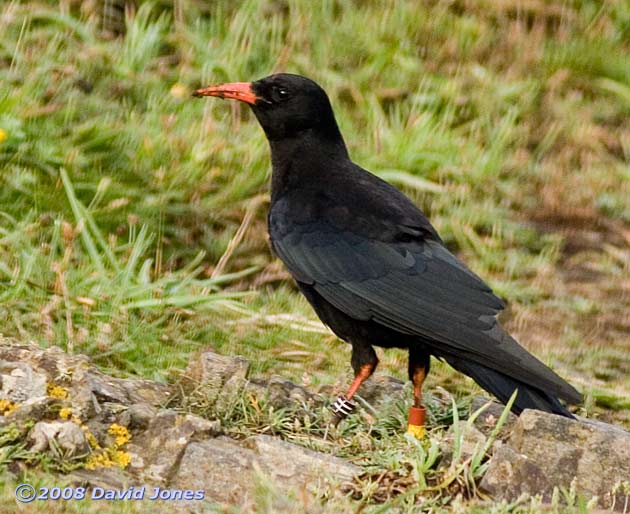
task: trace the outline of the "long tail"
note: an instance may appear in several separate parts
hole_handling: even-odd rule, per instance
[[[503,403],[507,403],[516,389],[518,389],[518,393],[511,410],[516,414],[520,414],[525,409],[535,409],[571,418],[575,418],[559,401],[556,397],[508,376],[495,370],[474,362],[452,357],[446,357],[447,362],[457,370],[471,377],[481,387],[494,395]]]

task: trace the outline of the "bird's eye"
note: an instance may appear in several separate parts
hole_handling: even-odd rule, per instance
[[[286,88],[282,87],[278,87],[274,88],[274,96],[276,101],[281,101],[285,100],[289,98],[289,92]]]

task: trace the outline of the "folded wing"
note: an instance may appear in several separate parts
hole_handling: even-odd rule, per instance
[[[372,320],[402,333],[421,336],[432,343],[436,355],[444,357],[455,356],[459,359],[468,359],[511,376],[522,382],[547,391],[572,402],[580,401],[580,394],[551,370],[530,354],[503,330],[496,319],[496,314],[504,308],[503,302],[492,293],[491,289],[438,241],[420,236],[410,236],[414,231],[408,227],[399,227],[399,236],[383,241],[340,229],[324,221],[292,225],[291,230],[275,235],[273,243],[274,249],[296,280],[313,286],[318,293],[334,306],[355,319]]]

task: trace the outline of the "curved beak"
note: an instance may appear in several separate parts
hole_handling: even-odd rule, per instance
[[[235,83],[230,83],[198,89],[193,93],[193,97],[211,96],[230,99],[235,99],[249,104],[254,105],[259,98],[252,90],[252,84],[249,82],[239,82]]]

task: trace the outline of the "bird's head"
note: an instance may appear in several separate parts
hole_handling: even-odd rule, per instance
[[[193,96],[212,96],[238,100],[249,104],[270,141],[294,137],[306,131],[313,131],[326,135],[337,137],[339,133],[330,102],[324,90],[313,81],[303,76],[283,73],[269,76],[253,82],[230,83],[198,89]]]

